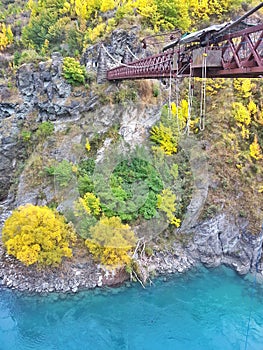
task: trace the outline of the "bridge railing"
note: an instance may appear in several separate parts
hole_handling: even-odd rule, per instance
[[[260,24],[235,33],[224,35],[220,41],[219,45],[222,49],[222,65],[223,69],[218,73],[222,75],[247,75],[256,76],[263,73],[263,24]]]
[[[229,34],[222,35],[217,41],[214,46],[210,45],[206,47],[207,52],[218,50],[215,56],[216,64],[212,63],[207,65],[207,76],[212,77],[257,77],[263,74],[263,23],[240,31]],[[138,79],[174,77],[180,72],[180,76],[189,74],[189,64],[196,60],[196,53],[201,48],[192,48],[182,46],[173,48],[158,54],[129,63],[123,64],[107,71],[107,80]],[[200,65],[193,66],[192,73],[193,76],[200,76],[201,69]],[[178,62],[179,70],[176,68]],[[218,58],[218,51],[220,56]]]
[[[122,65],[112,69],[107,72],[107,80],[129,79],[148,78],[153,78],[168,77],[170,74],[171,66],[174,54],[172,50],[152,56],[126,64],[122,64]]]

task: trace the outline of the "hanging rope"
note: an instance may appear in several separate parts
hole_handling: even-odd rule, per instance
[[[175,85],[176,101],[176,117],[178,133],[178,137],[180,135],[180,131],[179,114],[179,94],[180,90],[179,86],[178,69],[178,60],[176,60],[176,72]]]
[[[178,75],[176,76],[180,77],[183,77],[182,74],[188,67],[189,65],[190,67],[190,63],[185,64],[183,67],[182,67],[180,71],[178,69]]]
[[[255,266],[256,268],[254,278],[253,286],[253,290],[255,290],[257,280],[258,266],[259,261],[261,257],[262,252],[263,238],[263,223],[261,228],[262,234],[261,243],[259,248]],[[248,338],[249,334],[250,326],[252,315],[252,298],[253,296],[251,291],[250,300],[250,308],[248,321],[246,335],[245,346],[245,350],[247,350],[248,342]]]
[[[201,85],[201,92],[200,111],[199,128],[202,132],[205,128],[205,123],[206,105],[206,84],[207,66],[207,54],[205,53],[203,53],[202,62],[202,72],[201,76],[202,80]]]
[[[126,64],[122,62],[119,61],[112,56],[108,51],[102,43],[101,46],[109,57],[114,61],[117,65],[126,67],[131,68],[138,69],[154,67],[160,64],[160,62],[155,63],[148,65],[144,65],[138,66],[131,64]],[[171,59],[167,59],[163,61],[161,62],[163,63],[170,62],[171,64]]]
[[[129,52],[132,56],[134,58],[137,60],[139,60],[139,59],[131,50],[127,44],[126,47]]]
[[[188,93],[188,113],[186,125],[185,132],[188,136],[190,134],[190,130],[191,116],[192,110],[193,92],[194,90],[193,85],[192,68],[191,61],[190,64],[190,68],[189,66],[190,72],[189,76]]]
[[[171,117],[171,102],[172,86],[172,63],[170,60],[170,65],[169,80],[169,88],[168,103],[168,119],[172,118]]]

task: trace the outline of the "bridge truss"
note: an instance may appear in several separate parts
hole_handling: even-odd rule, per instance
[[[225,33],[219,36],[212,36],[205,45],[193,41],[181,45],[179,41],[177,45],[158,54],[121,65],[107,71],[107,80],[145,79],[192,76],[197,77],[202,77],[202,71],[205,60],[206,70],[206,76],[214,78],[221,77],[233,78],[240,77],[246,77],[248,78],[259,77],[263,75],[263,24],[257,24],[244,29],[227,34]]]

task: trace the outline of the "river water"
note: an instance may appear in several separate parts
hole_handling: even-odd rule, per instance
[[[200,268],[181,275],[169,277],[166,281],[162,279],[155,280],[153,285],[148,287],[144,290],[139,284],[135,285],[113,289],[87,291],[72,295],[65,295],[31,296],[4,289],[0,290],[1,295],[0,304],[0,350],[106,350],[110,349],[153,350],[197,350],[201,349],[210,350],[233,350],[237,349],[258,350],[263,350],[263,286],[247,278],[240,277],[231,270],[222,267],[217,269],[210,270]]]

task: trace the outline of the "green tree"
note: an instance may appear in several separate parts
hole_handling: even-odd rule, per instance
[[[64,78],[71,84],[73,85],[77,85],[84,84],[86,75],[86,70],[84,66],[80,65],[80,63],[75,59],[71,57],[65,57],[63,61],[63,68],[62,66],[63,74]]]

